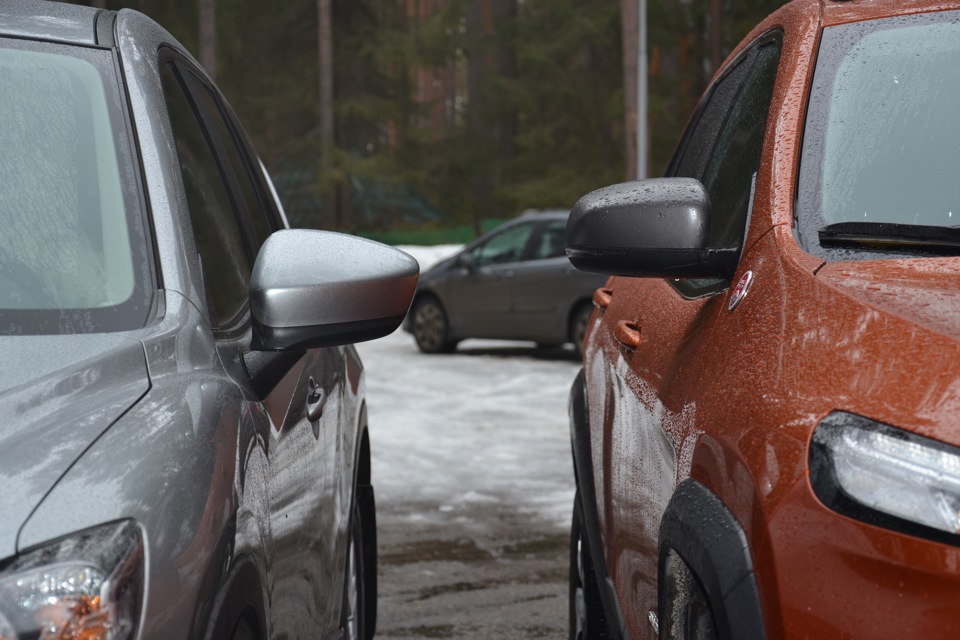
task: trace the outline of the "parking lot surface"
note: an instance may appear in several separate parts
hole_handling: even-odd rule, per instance
[[[539,350],[527,343],[465,341],[453,355],[425,355],[418,352],[410,335],[400,332],[358,347],[366,367],[374,486],[377,492],[379,549],[379,638],[564,638],[567,632],[567,583],[569,523],[574,487],[566,410],[567,395],[579,365],[571,347]]]

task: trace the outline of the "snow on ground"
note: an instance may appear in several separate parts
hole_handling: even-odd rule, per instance
[[[356,345],[365,364],[373,465],[372,471],[379,511],[413,522],[440,524],[453,521],[469,527],[484,528],[483,518],[500,509],[529,516],[561,529],[568,527],[574,490],[567,415],[567,395],[580,364],[570,350],[538,350],[530,343],[466,340],[452,355],[428,355],[418,352],[412,336],[400,330],[384,339]],[[401,248],[420,260],[422,269],[455,252],[459,246]]]

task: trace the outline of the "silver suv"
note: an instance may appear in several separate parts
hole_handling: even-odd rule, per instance
[[[386,335],[401,324],[419,279],[417,263],[407,255],[379,244],[334,233],[288,229],[268,178],[232,110],[194,59],[166,31],[136,11],[110,12],[72,5],[23,0],[0,5],[0,287],[0,484],[0,638],[371,638],[376,618],[376,530],[362,364],[350,343]]]

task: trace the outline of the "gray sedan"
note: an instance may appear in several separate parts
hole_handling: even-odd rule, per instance
[[[351,342],[383,336],[399,326],[413,297],[419,271],[414,259],[390,247],[344,235],[287,228],[268,178],[232,110],[193,58],[163,29],[136,11],[110,12],[66,4],[22,0],[0,4],[0,275],[0,487],[0,638],[135,638],[371,638],[376,616],[376,532],[363,368]]]
[[[544,346],[572,342],[580,352],[586,326],[593,309],[591,299],[596,289],[605,283],[605,277],[578,271],[569,262],[564,251],[564,237],[568,211],[543,211],[525,214],[482,237],[451,258],[436,265],[422,275],[413,306],[403,328],[414,336],[419,348],[426,353],[452,352],[460,340],[468,338],[504,339],[533,341]]]

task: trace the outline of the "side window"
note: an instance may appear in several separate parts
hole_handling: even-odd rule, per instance
[[[163,64],[161,73],[166,104],[171,121],[187,198],[190,216],[201,262],[212,322],[216,330],[234,325],[245,310],[247,299],[247,288],[251,272],[251,260],[238,223],[233,211],[233,205],[208,137],[171,65]]]
[[[758,169],[767,119],[781,48],[781,33],[767,36],[744,55],[734,68],[718,81],[693,128],[688,132],[670,175],[697,178],[703,183],[710,197],[712,218],[708,246],[716,248],[738,248],[743,240],[753,178]]]
[[[708,246],[724,248],[740,247],[744,236],[753,181],[759,167],[768,113],[772,97],[780,53],[780,43],[777,41],[761,46],[750,74],[731,110],[715,146],[705,173],[701,180],[711,197],[712,217]]]
[[[565,240],[566,220],[557,220],[548,222],[544,225],[538,240],[534,249],[532,259],[548,259],[566,256],[565,249]]]
[[[767,118],[773,91],[782,43],[782,33],[774,32],[753,45],[727,73],[718,80],[693,123],[686,132],[667,175],[698,178],[704,185],[711,200],[711,226],[707,245],[712,248],[740,248],[744,239],[755,177],[758,172]],[[727,281],[712,279],[687,279],[673,282],[674,286],[685,296],[694,297],[711,294],[726,289]]]
[[[260,247],[274,229],[263,205],[265,199],[261,197],[262,191],[252,177],[251,171],[253,166],[246,151],[242,149],[224,115],[224,106],[211,89],[190,71],[184,70],[181,74],[190,93],[196,102],[198,110],[205,124],[217,153],[222,158],[223,168],[228,180],[234,185],[234,192],[237,202],[237,209],[251,254],[254,260]]]
[[[476,266],[507,263],[519,261],[533,229],[533,224],[523,224],[512,227],[497,234],[470,252]]]
[[[748,56],[743,58],[714,85],[705,103],[701,108],[698,115],[684,135],[679,149],[668,175],[678,177],[692,177],[701,179],[731,105],[736,98],[751,65],[752,57]]]

